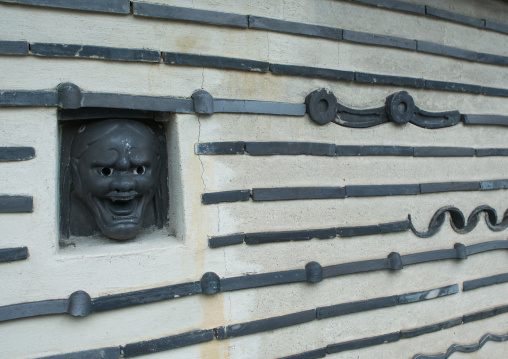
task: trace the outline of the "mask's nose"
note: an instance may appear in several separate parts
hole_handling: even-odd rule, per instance
[[[130,162],[126,156],[123,156],[116,161],[115,167],[117,175],[112,183],[112,189],[117,192],[125,192],[134,191],[135,183],[134,179],[129,170],[130,168]]]
[[[112,183],[112,190],[116,191],[117,192],[125,192],[134,191],[135,189],[135,182],[132,177],[133,176],[128,173],[123,173],[118,175]]]

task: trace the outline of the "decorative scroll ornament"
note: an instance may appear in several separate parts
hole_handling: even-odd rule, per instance
[[[480,339],[478,343],[466,344],[455,344],[451,345],[445,353],[435,354],[418,354],[413,357],[413,359],[447,359],[453,354],[457,352],[469,353],[477,351],[481,349],[488,341],[501,342],[508,340],[508,333],[498,335],[490,333],[487,333]]]
[[[482,205],[473,210],[466,221],[464,214],[457,207],[447,206],[443,207],[436,211],[429,224],[427,232],[420,232],[415,229],[411,221],[411,215],[408,216],[411,230],[418,236],[423,238],[427,238],[432,236],[438,232],[444,223],[446,211],[450,214],[450,223],[454,231],[461,234],[465,234],[470,232],[475,228],[479,221],[481,212],[485,212],[485,221],[490,230],[495,231],[504,231],[508,226],[508,209],[504,214],[503,218],[498,224],[498,216],[495,209],[486,205]]]
[[[431,129],[449,127],[457,124],[461,119],[459,111],[433,112],[429,112],[422,110],[416,106],[412,97],[405,91],[398,92],[387,97],[385,106],[379,108],[359,110],[350,108],[338,103],[334,94],[326,89],[321,89],[313,92],[306,97],[307,112],[313,121],[321,125],[333,122],[342,126],[356,128],[364,128],[376,126],[390,121],[399,124],[405,124],[409,122],[420,127]]]

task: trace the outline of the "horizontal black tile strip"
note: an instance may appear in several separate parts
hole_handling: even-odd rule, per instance
[[[20,161],[33,159],[35,156],[35,149],[32,147],[0,147],[0,162],[13,161]]]
[[[462,120],[465,124],[480,125],[499,125],[508,126],[508,116],[496,115],[470,115],[466,114],[462,116]]]
[[[29,213],[33,211],[33,201],[32,197],[28,196],[14,196],[0,195],[0,213]]]
[[[485,95],[492,96],[496,96],[507,97],[508,95],[508,89],[504,89],[498,88],[488,87],[482,86],[481,89],[481,93]]]
[[[463,290],[466,291],[472,290],[492,285],[504,283],[508,282],[508,273],[502,273],[504,274],[500,274],[482,278],[477,279],[468,281],[463,282]]]
[[[0,251],[0,263],[3,262],[7,262],[14,261],[23,260],[28,258],[28,248],[26,247],[18,247],[16,248],[1,248]]]
[[[484,92],[483,86],[460,83],[452,82],[439,81],[429,80],[425,80],[425,89],[431,89],[447,91],[462,92],[477,94],[480,94]]]
[[[456,249],[442,249],[444,250],[439,250],[410,254],[401,256],[403,265],[408,265],[429,262],[438,260],[453,259],[459,258]]]
[[[463,318],[459,317],[454,319],[443,322],[430,325],[413,329],[403,330],[400,331],[401,339],[407,339],[411,338],[425,334],[436,332],[444,329],[448,329],[462,324]]]
[[[381,259],[367,260],[362,261],[352,262],[333,265],[323,267],[323,277],[327,278],[345,275],[361,273],[371,271],[390,269],[391,267],[389,259],[385,258]]]
[[[252,201],[272,201],[293,200],[316,199],[342,199],[350,197],[396,196],[403,195],[416,195],[441,192],[464,191],[495,190],[504,189],[508,183],[508,180],[486,180],[488,181],[468,182],[440,182],[434,183],[412,184],[374,185],[347,185],[344,187],[290,187],[256,188],[252,188]],[[250,190],[239,190],[212,192],[203,194],[202,204],[239,201],[245,201],[249,200],[248,195]]]
[[[167,350],[179,348],[211,341],[214,339],[214,333],[212,329],[207,330],[198,330],[176,335],[154,339],[133,343],[131,343],[121,346],[121,349],[123,354],[122,358],[128,358],[155,353]]]
[[[110,347],[95,349],[86,350],[77,352],[58,354],[41,357],[38,357],[38,359],[117,359],[121,358],[121,349],[120,345],[115,347]]]
[[[410,293],[370,299],[322,307],[316,308],[316,318],[321,319],[335,317],[348,314],[383,308],[392,307],[403,304],[414,303],[437,298],[449,295],[457,294],[459,291],[459,287],[457,283],[446,287],[422,291],[414,293]]]
[[[39,6],[89,11],[113,13],[128,14],[130,13],[130,0],[89,0],[85,1],[65,0],[0,0],[0,2],[9,3]]]
[[[245,100],[221,99],[214,99],[214,113],[241,113],[264,114],[284,115],[295,116],[304,116],[306,112],[306,106],[303,104],[287,103],[263,101]]]
[[[264,155],[305,155],[328,156],[335,156],[335,145],[326,143],[298,142],[245,142],[245,152],[251,155],[259,156]]]
[[[161,58],[160,52],[155,50],[135,49],[109,47],[73,44],[45,43],[31,43],[30,47],[31,53],[38,56],[55,57],[89,58],[94,59],[110,60],[125,61],[160,62]]]
[[[296,313],[249,322],[241,323],[220,327],[214,329],[217,339],[224,339],[252,334],[286,327],[309,322],[316,319],[316,310],[314,309]]]
[[[401,339],[408,339],[434,332],[455,327],[475,320],[479,320],[498,315],[508,312],[508,305],[476,313],[473,317],[468,315],[421,327],[409,329],[403,329],[398,332],[342,342],[328,345],[325,347],[281,358],[281,359],[314,358],[321,358],[325,356],[313,356],[315,353],[322,354],[325,349],[327,354],[332,354],[352,350],[360,349],[388,343],[395,342]],[[412,359],[445,359],[457,351],[470,352],[478,350],[489,340],[498,341],[503,341],[508,340],[508,333],[503,335],[494,335],[489,333],[482,338],[478,344],[466,346],[457,344],[452,345],[445,354],[429,354],[431,355],[419,354],[415,355]]]
[[[449,182],[447,183],[424,183],[420,184],[420,189],[422,194],[427,193],[447,192],[458,191],[476,191],[480,190],[480,182]]]
[[[360,43],[365,44],[377,45],[384,46],[393,47],[411,50],[417,50],[416,40],[407,39],[403,38],[384,35],[379,35],[375,34],[356,31],[348,30],[343,30],[343,39],[347,41]]]
[[[508,305],[502,305],[504,306],[500,306],[493,308],[491,308],[484,310],[468,314],[463,316],[463,322],[466,323],[472,322],[493,317],[498,315],[503,314],[508,312]]]
[[[480,339],[478,343],[470,344],[455,344],[451,345],[445,353],[439,354],[418,354],[413,357],[413,359],[448,359],[453,353],[460,352],[469,353],[480,350],[488,341],[502,342],[508,340],[508,333],[502,335],[498,335],[490,333],[487,333]]]
[[[16,304],[0,307],[0,322],[12,320],[46,315],[63,314],[68,314],[75,317],[83,317],[88,315],[90,311],[91,298],[85,291],[76,291],[70,295],[68,299],[61,299],[49,300]]]
[[[277,64],[270,63],[269,68],[270,72],[281,75],[301,76],[306,77],[324,78],[327,79],[338,80],[355,81],[355,72],[330,69],[314,67],[293,65]]]
[[[296,34],[336,40],[343,40],[343,29],[338,28],[294,22],[270,18],[249,15],[249,28],[257,29],[261,29],[285,33]]]
[[[413,147],[407,146],[389,146],[355,145],[336,145],[336,155],[339,156],[413,156]]]
[[[458,284],[454,284],[448,286],[422,291],[398,295],[397,302],[399,305],[406,304],[423,301],[445,296],[456,294],[459,292],[459,288]]]
[[[209,67],[242,70],[246,71],[269,72],[269,63],[262,61],[243,59],[206,55],[202,55],[170,52],[163,52],[163,61],[166,63],[171,64],[192,66]]]
[[[499,180],[482,181],[481,184],[481,190],[491,190],[504,189],[508,188],[508,180],[506,179],[497,179]]]
[[[67,299],[58,299],[56,300],[51,300],[29,303],[15,304],[15,305],[0,307],[0,321],[6,321],[16,319],[32,317],[53,314],[62,314],[67,313],[68,301]]]
[[[358,82],[364,83],[379,84],[399,86],[405,86],[419,88],[424,88],[425,86],[426,80],[421,78],[415,78],[407,77],[376,74],[359,72],[355,72],[355,81]]]
[[[345,187],[346,191],[346,197],[360,197],[383,196],[406,195],[415,195],[420,193],[420,186],[417,184],[398,184],[394,185],[349,185]]]
[[[454,231],[461,234],[465,234],[471,232],[476,226],[480,220],[480,216],[483,212],[485,214],[484,218],[487,225],[492,231],[500,231],[505,230],[508,226],[508,209],[504,214],[500,221],[498,215],[495,209],[487,205],[483,205],[475,208],[466,220],[465,216],[458,208],[451,206],[445,206],[437,210],[430,221],[426,232],[419,232],[413,225],[411,219],[411,215],[409,215],[410,229],[418,236],[424,238],[430,237],[437,233],[443,225],[445,221],[446,212],[450,214],[450,223]],[[489,183],[488,188],[481,188],[484,189],[489,189],[499,184],[496,184]],[[502,182],[501,185],[508,185],[508,182]]]
[[[479,149],[475,149],[475,154],[477,157],[496,156],[508,156],[508,149],[504,148],[483,148]]]
[[[467,246],[467,255],[472,255],[489,251],[503,249],[508,249],[508,241],[504,240],[497,240],[495,241],[490,241],[471,245]]]
[[[372,234],[391,233],[406,231],[410,229],[409,220],[395,222],[383,223],[377,225],[363,226],[314,229],[287,231],[256,232],[254,233],[238,233],[229,235],[212,237],[209,238],[209,247],[216,248],[231,245],[245,243],[251,245],[280,242],[309,240],[313,238],[328,239],[338,236],[343,237],[350,237],[368,235]]]
[[[269,201],[288,200],[311,199],[346,198],[346,190],[342,187],[288,187],[284,188],[252,188],[252,197],[253,201]]]
[[[326,356],[327,352],[326,348],[315,349],[317,350],[308,351],[303,353],[282,357],[279,359],[318,359],[323,358]]]
[[[324,229],[311,229],[307,230],[287,231],[260,232],[254,233],[245,233],[245,243],[250,244],[257,244],[279,242],[307,240],[314,238],[326,239],[335,237],[337,234],[336,228],[328,228]]]
[[[219,155],[242,154],[245,152],[245,143],[241,141],[234,141],[230,142],[200,142],[195,145],[195,153],[198,155]]]
[[[223,292],[255,288],[259,287],[277,285],[282,284],[302,282],[307,280],[307,274],[305,269],[296,269],[292,270],[282,271],[241,276],[224,278],[220,279],[220,291]]]
[[[479,28],[485,28],[485,20],[475,18],[444,10],[428,6],[426,6],[426,14],[443,19],[449,20]]]
[[[485,27],[486,28],[490,30],[500,32],[506,34],[508,34],[508,25],[503,24],[495,22],[488,20],[486,20]]]
[[[375,6],[380,7],[396,10],[425,15],[425,5],[415,4],[398,0],[352,0],[352,1]]]
[[[475,156],[475,148],[457,147],[414,147],[414,156],[417,157],[471,157]]]
[[[200,22],[246,28],[249,26],[248,15],[241,15],[221,12],[204,10],[172,6],[155,4],[133,1],[133,14],[139,16],[185,21]]]
[[[0,55],[28,55],[29,51],[29,46],[28,42],[24,41],[0,41]]]
[[[182,297],[201,293],[201,286],[200,282],[188,282],[186,283],[136,291],[125,293],[110,295],[94,298],[91,303],[91,313],[100,312],[128,307],[141,304],[150,303],[171,299],[178,297]]]
[[[227,191],[210,193],[202,193],[202,204],[213,204],[227,202],[248,201],[250,198],[250,190],[235,190],[231,191]]]
[[[442,157],[465,157],[508,156],[508,148],[482,148],[478,149],[467,147],[456,147],[430,146],[424,147],[368,145],[335,145],[330,143],[310,142],[294,142],[274,141],[266,142],[258,141],[254,142],[232,141],[224,141],[222,142],[201,142],[196,144],[195,153],[201,155],[249,154],[256,156],[279,155],[304,155],[327,156],[387,156]],[[508,126],[508,117],[506,117],[507,123]]]
[[[332,354],[352,350],[364,348],[382,344],[391,343],[400,340],[400,332],[396,332],[388,334],[372,337],[359,339],[341,343],[333,344],[327,346],[327,354]]]
[[[396,252],[392,252],[385,258],[337,264],[323,267],[318,262],[309,262],[304,269],[299,269],[222,278],[212,272],[208,272],[203,275],[200,281],[184,283],[161,287],[100,297],[92,299],[86,292],[80,291],[72,293],[68,299],[60,299],[16,304],[0,307],[0,322],[10,320],[52,314],[62,314],[67,313],[73,316],[86,316],[91,313],[123,308],[191,295],[200,294],[212,295],[216,293],[268,286],[302,282],[317,283],[327,278],[370,271],[390,269],[395,270],[403,270],[403,264],[407,265],[422,262],[412,259],[421,257],[427,261],[456,258],[461,259],[466,259],[464,252],[470,255],[496,249],[508,249],[508,240],[487,242],[466,246],[457,243],[452,250],[444,250],[402,255]],[[403,294],[398,296],[397,301],[399,305],[455,293],[457,289],[456,285],[421,292]],[[455,257],[451,255],[452,251],[456,253]]]
[[[22,91],[18,90],[8,91],[0,90],[0,106],[19,106],[23,107],[27,106],[36,107],[56,107],[58,103],[58,96],[56,91]]]
[[[240,244],[244,242],[245,238],[245,234],[243,233],[239,233],[237,234],[228,235],[222,236],[218,236],[210,237],[209,240],[209,247],[214,248],[218,248],[230,245]]]
[[[109,93],[82,93],[81,106],[86,107],[111,108],[154,111],[167,112],[190,113],[194,113],[193,102],[189,99],[157,97],[138,95],[117,94]]]

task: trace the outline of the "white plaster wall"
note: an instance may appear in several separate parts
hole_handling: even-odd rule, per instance
[[[85,290],[93,297],[196,280],[209,270],[223,277],[301,268],[310,260],[325,265],[384,257],[393,250],[402,254],[453,247],[456,241],[467,245],[485,241],[506,239],[506,232],[491,232],[483,221],[468,235],[459,235],[446,223],[437,235],[423,240],[410,232],[345,239],[341,238],[248,246],[244,244],[220,249],[207,248],[208,237],[233,233],[364,225],[403,220],[410,213],[417,229],[424,230],[435,211],[446,204],[458,207],[467,216],[475,207],[484,204],[494,207],[501,216],[508,207],[506,191],[444,193],[413,196],[201,205],[202,192],[265,187],[408,183],[505,178],[508,158],[439,158],[268,156],[196,156],[194,146],[199,141],[304,141],[354,145],[381,145],[506,147],[506,128],[459,125],[439,131],[389,124],[367,129],[350,129],[331,124],[319,126],[306,117],[234,114],[216,114],[211,116],[175,115],[167,125],[170,159],[170,228],[145,234],[133,242],[119,243],[98,239],[77,241],[75,247],[58,248],[58,178],[59,156],[57,110],[53,108],[0,108],[0,146],[34,146],[37,157],[30,161],[0,164],[0,194],[22,194],[34,196],[33,214],[0,214],[0,248],[28,245],[29,260],[0,264],[0,305],[66,297],[76,290]],[[329,279],[317,284],[298,283],[208,296],[196,296],[90,315],[86,318],[51,316],[0,323],[0,358],[25,358],[115,345],[286,314],[322,306],[434,288],[507,271],[505,251],[498,251],[471,256],[467,261],[444,261],[410,266],[397,273],[382,271]],[[273,62],[426,78],[508,88],[507,68],[400,50],[260,31],[105,14],[0,4],[1,40],[20,40],[153,49],[263,60]],[[458,110],[462,113],[508,114],[507,98],[394,87],[196,67],[77,59],[0,56],[0,89],[53,89],[61,82],[74,82],[84,91],[125,93],[140,95],[188,97],[202,87],[215,97],[302,103],[307,94],[318,88],[329,88],[343,105],[359,108],[383,106],[385,98],[396,91],[408,90],[420,108],[430,111]],[[434,323],[488,307],[505,304],[508,283],[425,302],[328,319],[282,329],[149,355],[148,358],[275,358],[340,342]],[[157,3],[262,16],[431,41],[477,51],[508,55],[507,36],[438,20],[341,1],[211,1],[161,1]],[[400,342],[330,356],[334,358],[408,358],[417,353],[444,352],[453,342],[474,343],[487,332],[506,333],[508,318],[500,316]],[[425,4],[502,22],[508,5],[494,5],[495,1],[484,2],[451,0],[434,4],[430,0]],[[490,358],[504,356],[506,344],[489,342],[482,350],[466,357]]]

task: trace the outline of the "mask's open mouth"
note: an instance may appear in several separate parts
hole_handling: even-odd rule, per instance
[[[125,217],[130,217],[134,218],[137,217],[134,213],[137,207],[138,203],[138,197],[134,195],[129,196],[116,196],[106,197],[104,200],[106,207],[111,213],[114,219],[129,219]]]

